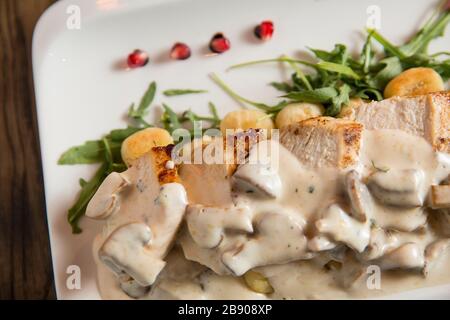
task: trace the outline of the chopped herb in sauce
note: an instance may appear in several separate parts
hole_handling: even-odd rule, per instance
[[[373,159],[371,162],[374,169],[376,169],[378,171],[385,172],[385,173],[389,171],[391,169],[387,167],[377,167],[374,162]]]

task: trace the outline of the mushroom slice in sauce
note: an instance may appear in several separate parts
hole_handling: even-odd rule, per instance
[[[439,261],[446,253],[450,247],[450,239],[442,239],[434,242],[427,246],[425,250],[425,261],[423,271],[424,276],[428,276],[433,268],[434,268]]]
[[[377,224],[383,228],[391,230],[395,230],[407,232],[413,232],[421,228],[426,225],[427,221],[427,214],[423,207],[417,207],[403,208],[391,206],[384,206],[378,205],[377,208],[378,211],[376,216],[374,216],[374,220]]]
[[[137,299],[142,297],[146,295],[150,290],[151,286],[144,286],[140,285],[137,281],[130,277],[126,277],[125,279],[120,279],[120,287],[126,294],[132,298]]]
[[[388,253],[380,258],[379,266],[384,270],[399,269],[422,269],[424,266],[424,255],[423,250],[418,244],[414,243],[407,243]]]
[[[283,214],[268,213],[263,215],[258,222],[256,227],[257,235],[253,238],[244,243],[239,247],[233,250],[227,251],[222,255],[222,261],[236,276],[240,276],[249,270],[256,267],[274,264],[281,264],[301,259],[307,256],[306,238],[303,233],[303,227],[304,223],[295,219],[289,215]]]
[[[89,203],[86,209],[86,216],[95,219],[106,219],[112,214],[118,211],[120,207],[120,192],[125,188],[130,185],[130,183],[124,174],[114,172],[108,175],[95,194]]]
[[[309,250],[316,252],[329,250],[334,249],[337,245],[336,243],[332,241],[326,236],[322,235],[318,235],[309,240],[307,245]]]
[[[360,176],[358,172],[354,170],[350,170],[347,174],[345,178],[346,190],[348,196],[350,200],[351,206],[351,210],[350,215],[361,222],[365,222],[367,218],[372,216],[373,204],[371,196],[369,191],[366,185],[361,182]]]
[[[370,242],[366,249],[361,255],[364,260],[372,260],[377,259],[383,256],[387,252],[391,251],[399,246],[399,240],[395,233],[396,232],[387,231],[383,229],[378,227],[374,227],[371,231]]]
[[[424,175],[423,171],[414,169],[400,170],[391,169],[387,171],[378,171],[369,178],[368,186],[373,195],[381,202],[388,205],[406,207],[418,207],[423,205],[423,196],[422,187],[424,180]]]
[[[368,222],[363,223],[351,217],[337,204],[333,204],[327,208],[320,219],[316,221],[315,225],[318,231],[322,234],[324,234],[332,238],[333,240],[344,243],[356,251],[361,252],[365,249],[369,242],[370,236],[370,226]]]
[[[276,171],[270,165],[258,163],[256,164],[247,163],[238,168],[233,177],[235,187],[246,192],[253,192],[272,198],[276,198],[280,197],[282,190],[282,185],[280,177]]]
[[[279,165],[280,145],[276,142],[267,140],[258,143],[251,148],[246,163],[239,166],[239,167],[233,176],[233,180],[235,188],[247,192],[254,192],[269,198],[280,198],[282,191],[282,184],[280,176],[278,172]]]
[[[432,185],[430,191],[430,205],[433,209],[444,208],[450,208],[450,185]]]
[[[176,168],[167,169],[166,165],[170,158],[170,147],[156,147],[151,151],[135,161],[129,169],[118,176],[113,174],[105,180],[97,193],[92,199],[94,208],[96,199],[107,198],[107,191],[111,192],[110,196],[116,192],[118,183],[114,183],[122,179],[128,182],[127,189],[120,194],[120,204],[113,215],[109,215],[102,232],[98,238],[98,255],[101,261],[119,277],[119,283],[125,274],[132,278],[141,286],[150,286],[165,265],[164,259],[172,245],[179,227],[183,219],[187,202],[187,197],[184,187],[179,183]]]
[[[204,248],[213,248],[218,246],[224,237],[224,231],[227,229],[242,231],[249,233],[253,233],[253,229],[250,210],[246,207],[228,207],[224,208],[218,207],[211,207],[199,205],[191,205],[187,207],[186,214],[186,220],[189,231],[195,243]]]
[[[108,238],[99,250],[99,258],[118,276],[128,275],[133,279],[141,286],[147,286],[152,285],[160,271],[164,268],[165,264],[151,249],[149,245],[152,239],[152,233],[149,227],[143,223],[130,223],[117,228]]]

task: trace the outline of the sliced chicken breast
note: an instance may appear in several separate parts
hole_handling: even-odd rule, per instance
[[[353,121],[328,117],[317,117],[284,127],[280,131],[280,140],[281,144],[293,153],[300,161],[304,165],[308,167],[335,167],[344,169],[357,163],[358,161],[363,125]]]
[[[343,118],[349,120],[354,120],[364,125],[366,129],[372,130],[383,129],[398,129],[413,135],[419,136],[425,138],[433,147],[437,151],[450,153],[450,91],[417,96],[405,97],[395,97],[378,102],[362,103],[355,106],[353,112],[346,112]]]

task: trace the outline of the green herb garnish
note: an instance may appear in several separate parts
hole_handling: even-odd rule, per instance
[[[449,56],[450,52],[440,52],[430,55],[427,51],[429,43],[434,39],[443,35],[445,28],[450,21],[450,10],[445,7],[446,0],[435,13],[415,35],[405,44],[398,46],[392,43],[375,30],[369,30],[365,43],[358,57],[352,57],[344,44],[336,44],[331,51],[309,48],[317,63],[286,57],[245,62],[231,66],[229,70],[265,63],[288,63],[294,71],[289,82],[273,82],[269,85],[284,93],[283,97],[289,99],[288,103],[284,103],[275,107],[266,106],[264,103],[251,101],[236,94],[217,77],[213,78],[227,93],[240,102],[252,105],[268,113],[276,113],[289,103],[294,102],[303,102],[322,103],[326,109],[326,116],[337,116],[340,112],[342,107],[347,104],[351,98],[356,97],[368,100],[382,100],[384,88],[390,80],[405,70],[414,67],[427,67],[435,70],[446,82],[450,77],[450,59],[440,58]],[[372,46],[373,41],[379,42],[384,50],[384,55],[377,55]],[[299,66],[307,67],[311,72],[307,74]]]
[[[98,140],[88,141],[81,145],[73,147],[64,152],[58,161],[59,165],[89,164],[93,164],[97,163],[101,164],[94,176],[88,181],[80,178],[79,183],[81,190],[79,195],[74,205],[68,211],[68,221],[72,228],[72,233],[80,233],[79,221],[84,215],[88,204],[106,177],[112,172],[122,172],[128,169],[123,161],[121,155],[121,147],[124,140],[133,134],[146,128],[154,126],[144,119],[154,99],[157,87],[155,82],[152,82],[142,97],[138,106],[132,104],[127,114],[129,122],[132,124],[126,128],[112,130],[105,136]],[[168,105],[163,104],[164,113],[161,118],[162,125],[171,133],[175,130],[187,126],[191,126],[190,134],[197,134],[200,121],[205,121],[210,123],[209,127],[200,131],[202,134],[206,129],[213,128],[219,128],[221,120],[218,115],[216,107],[210,101],[209,106],[211,116],[201,116],[189,110],[179,115],[172,110]]]
[[[156,83],[152,82],[142,98],[137,108],[132,104],[127,115],[130,121],[133,125],[123,129],[116,129],[111,131],[101,139],[97,140],[87,141],[82,145],[73,147],[62,154],[58,161],[59,165],[92,164],[97,163],[101,164],[95,175],[88,181],[81,178],[79,182],[81,189],[80,193],[76,202],[68,212],[68,221],[72,228],[72,233],[79,233],[82,231],[79,225],[80,218],[84,216],[87,205],[107,175],[114,171],[119,172],[126,170],[126,166],[123,161],[121,155],[121,146],[123,141],[131,135],[141,130],[151,126],[144,119],[156,93]]]
[[[213,81],[220,87],[231,97],[234,99],[244,107],[246,107],[246,104],[253,106],[266,112],[267,113],[275,113],[282,109],[282,108],[288,104],[288,102],[284,100],[277,104],[273,106],[268,105],[263,103],[253,101],[249,99],[245,98],[238,94],[229,87],[224,81],[219,78],[216,74],[213,73],[209,75]]]
[[[163,104],[164,112],[161,117],[161,121],[165,129],[172,134],[176,130],[182,128],[190,128],[189,130],[192,138],[194,138],[205,133],[205,131],[214,128],[219,130],[221,120],[218,115],[217,109],[213,103],[209,101],[210,116],[201,116],[191,110],[190,109],[180,114],[178,114],[171,109],[167,104]],[[200,129],[200,122],[207,122],[210,124],[208,127]]]
[[[185,89],[168,89],[170,90],[165,90],[163,93],[164,95],[169,97],[174,96],[184,95],[191,94],[195,94],[206,93],[209,91],[203,90]]]
[[[147,111],[148,109],[152,102],[153,102],[156,91],[156,83],[152,82],[142,98],[140,102],[138,107],[136,109],[134,103],[131,105],[128,114],[129,117],[133,119],[139,124],[141,124],[148,127],[152,125],[150,125],[143,119],[145,115],[146,117]]]

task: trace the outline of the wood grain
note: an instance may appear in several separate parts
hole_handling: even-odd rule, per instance
[[[45,207],[41,165],[31,66],[31,45],[33,28],[38,18],[54,0],[0,0],[0,299],[55,299]]]

